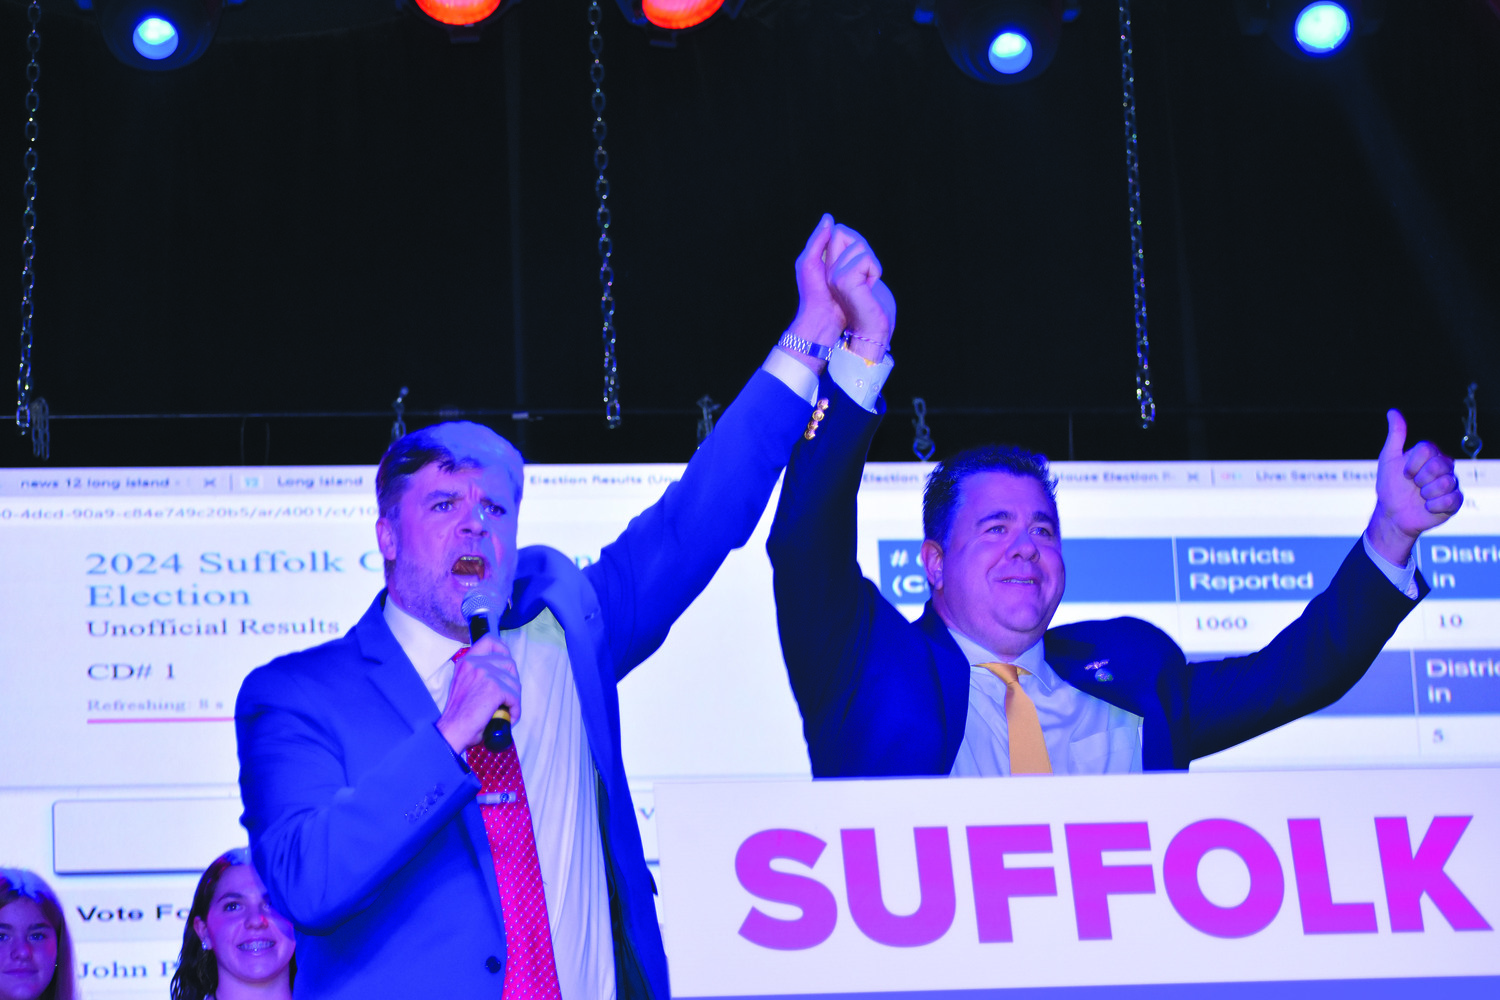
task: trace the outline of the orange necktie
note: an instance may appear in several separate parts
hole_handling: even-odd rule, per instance
[[[1052,770],[1035,704],[1018,683],[1018,674],[1030,672],[1011,663],[1001,662],[979,663],[1001,679],[1006,684],[1005,709],[1007,724],[1011,774],[1051,774]]]

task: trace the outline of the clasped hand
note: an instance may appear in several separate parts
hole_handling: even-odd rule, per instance
[[[813,343],[833,347],[846,330],[858,336],[849,345],[857,352],[875,361],[883,357],[890,341],[896,320],[895,298],[882,280],[882,267],[864,237],[849,227],[835,223],[831,215],[824,214],[796,260],[795,271],[800,303],[789,332]]]

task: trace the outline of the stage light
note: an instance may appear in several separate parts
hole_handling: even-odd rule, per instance
[[[207,50],[216,33],[223,7],[223,0],[101,0],[96,4],[100,27],[106,46],[117,59],[134,68],[157,71],[175,69],[195,61]]]
[[[1235,0],[1236,13],[1242,33],[1249,35],[1266,34],[1284,52],[1304,61],[1323,61],[1338,58],[1351,49],[1357,35],[1370,33],[1378,29],[1382,5],[1378,0],[1316,0]]]
[[[989,62],[997,71],[1007,74],[1013,74],[1023,71],[1030,63],[1033,56],[1033,47],[1026,35],[1013,31],[1005,31],[996,36],[989,49]]]
[[[651,34],[651,44],[671,48],[675,47],[676,32],[697,28],[721,13],[731,19],[735,19],[746,0],[617,0],[617,5],[628,22],[645,29]]]
[[[136,50],[147,59],[158,60],[166,58],[176,51],[179,43],[179,36],[175,27],[168,21],[155,17],[144,18],[137,26],[132,36],[132,42]]]
[[[1293,32],[1297,43],[1304,51],[1316,56],[1329,54],[1344,44],[1350,33],[1350,19],[1344,7],[1335,2],[1317,2],[1309,4],[1298,13],[1294,22]]]
[[[427,16],[440,23],[453,26],[466,26],[478,24],[496,12],[504,0],[415,0],[417,6]]]
[[[1050,65],[1058,45],[1062,24],[1069,14],[1076,14],[1077,4],[1063,0],[935,0],[931,7],[932,18],[950,56],[961,71],[972,78],[989,83],[1009,84],[1022,82],[1038,75]]]
[[[641,11],[646,20],[657,27],[673,30],[679,30],[694,27],[704,22],[723,6],[724,0],[641,0]]]

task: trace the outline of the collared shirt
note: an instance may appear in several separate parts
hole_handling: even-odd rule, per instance
[[[517,665],[522,693],[522,717],[512,728],[531,813],[550,924],[561,997],[565,1000],[614,1000],[616,983],[607,879],[598,820],[597,781],[562,627],[548,610],[526,625],[497,634]],[[441,713],[446,706],[454,670],[453,654],[466,645],[439,634],[387,599],[383,616]],[[818,376],[790,355],[773,348],[762,368],[812,405],[817,401]]]
[[[597,808],[597,785],[563,630],[551,612],[545,610],[527,625],[497,634],[516,662],[522,691],[522,716],[512,729],[530,807],[546,901],[562,1000],[611,1000],[615,994],[615,970],[607,882]],[[446,706],[454,670],[453,654],[465,645],[439,634],[387,599],[383,616],[441,712]]]
[[[950,774],[957,776],[1007,776],[1010,772],[1004,681],[979,663],[1009,660],[1030,673],[1018,676],[1018,683],[1035,704],[1054,774],[1100,774],[1142,771],[1141,733],[1142,719],[1069,685],[1045,661],[1042,641],[1013,658],[999,657],[953,628],[948,629],[971,664],[965,734]],[[1417,595],[1414,556],[1401,568],[1376,553],[1367,536],[1362,536],[1365,552],[1396,588],[1414,600]]]
[[[950,633],[970,662],[969,695],[965,734],[950,774],[957,776],[1006,776],[1010,774],[1007,719],[1004,711],[1006,683],[979,663],[1009,661],[1027,671],[1018,676],[1018,683],[1035,704],[1054,774],[1093,774],[1138,772],[1142,770],[1141,733],[1142,719],[1069,685],[1045,662],[1041,641],[1016,657],[999,657],[950,627]]]

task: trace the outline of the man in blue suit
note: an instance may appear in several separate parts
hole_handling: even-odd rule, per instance
[[[919,621],[910,623],[861,575],[856,560],[856,500],[868,447],[885,407],[878,394],[890,367],[890,326],[856,327],[828,360],[818,432],[793,450],[769,541],[780,637],[815,776],[1004,775],[1015,773],[1098,773],[1175,769],[1333,703],[1355,683],[1426,590],[1411,556],[1416,536],[1455,514],[1463,501],[1450,459],[1426,442],[1404,451],[1405,423],[1394,410],[1379,461],[1376,506],[1368,527],[1324,592],[1264,649],[1250,656],[1190,664],[1171,637],[1144,621],[1128,618],[1049,627],[1064,591],[1065,570],[1054,488],[1043,457],[1016,448],[977,448],[940,464],[925,487],[922,559],[933,596]]]
[[[499,435],[472,423],[449,423],[415,432],[390,447],[377,476],[379,543],[388,585],[347,636],[258,668],[245,681],[235,708],[245,817],[255,861],[273,900],[298,930],[298,996],[351,997],[658,998],[670,996],[666,963],[621,752],[616,682],[654,651],[731,550],[747,541],[817,397],[816,364],[842,332],[844,318],[826,284],[843,282],[842,301],[869,301],[873,280],[858,262],[869,255],[863,241],[825,216],[797,260],[800,306],[793,324],[673,484],[585,569],[550,547],[516,548],[521,458]],[[498,630],[470,646],[461,601],[479,587],[510,598]],[[502,706],[513,718],[515,772],[495,779],[498,756],[476,756],[485,726]]]

